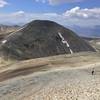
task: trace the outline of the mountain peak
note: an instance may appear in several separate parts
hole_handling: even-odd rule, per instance
[[[2,55],[9,56],[10,58],[23,59],[27,59],[43,57],[52,56],[62,54],[70,54],[78,52],[87,51],[95,51],[92,47],[78,36],[72,31],[54,22],[46,20],[36,20],[27,24],[22,28],[18,30],[12,34],[9,35],[2,41],[1,52]]]

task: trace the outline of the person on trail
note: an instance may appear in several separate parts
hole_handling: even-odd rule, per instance
[[[94,71],[95,72],[93,67],[92,71],[92,75],[94,75]]]

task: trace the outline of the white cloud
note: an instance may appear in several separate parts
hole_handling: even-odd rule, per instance
[[[81,26],[91,26],[100,25],[100,8],[96,8],[88,9],[89,8],[82,9],[79,7],[75,7],[61,14],[53,13],[29,13],[22,11],[18,11],[13,13],[7,14],[0,14],[0,23],[12,23],[16,24],[21,23],[26,23],[30,21],[39,19],[46,20],[50,20],[55,21],[66,26],[78,25]]]
[[[89,8],[81,9],[80,7],[77,7],[73,8],[71,10],[67,10],[63,15],[67,17],[81,18],[100,18],[100,8],[96,8],[88,9]]]
[[[46,3],[47,0],[36,0],[34,1],[39,2]]]
[[[20,11],[13,13],[10,15],[16,18],[20,17],[18,18],[23,17],[24,17],[25,13],[24,11]]]
[[[54,5],[65,3],[69,3],[78,2],[84,1],[82,0],[35,0],[36,2],[40,2],[44,3],[49,2],[49,4]]]
[[[63,12],[63,16],[66,20],[70,20],[70,23],[73,24],[79,25],[82,26],[89,26],[100,25],[100,8],[96,8],[88,9],[89,8],[81,9],[80,7],[76,7],[74,8],[73,8],[69,10],[67,10],[64,14]]]
[[[26,15],[24,11],[16,11],[18,12],[10,13],[5,13],[7,14],[3,13],[4,14],[0,13],[0,24],[7,24],[5,23],[9,24],[7,23],[13,23],[17,24],[21,22],[26,22],[25,17],[26,19]]]
[[[8,4],[5,0],[0,0],[0,7],[3,7]]]
[[[84,0],[48,0],[50,4],[54,5],[58,4],[67,3],[80,2]]]

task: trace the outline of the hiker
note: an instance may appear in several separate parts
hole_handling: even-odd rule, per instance
[[[93,68],[92,73],[92,75],[94,75],[94,71],[95,72]]]

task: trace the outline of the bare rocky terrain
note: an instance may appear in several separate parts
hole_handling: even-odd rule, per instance
[[[15,25],[10,25],[12,26],[8,25],[0,25],[0,35],[3,34],[5,34],[13,32],[17,30],[18,28],[19,30],[19,26]]]
[[[37,20],[27,24],[21,28],[20,29],[12,28],[5,26],[0,27],[0,31],[5,32],[1,34],[0,35],[0,100],[100,100],[100,45],[100,41],[95,39],[89,40],[85,39],[85,41],[74,33],[74,32],[54,22],[50,21],[43,21]],[[9,29],[10,30],[12,31],[8,33]],[[12,30],[10,29],[14,29],[14,33]],[[7,29],[7,33],[5,33],[6,31]]]
[[[7,61],[9,62],[7,66],[7,62],[6,61],[6,66],[0,66],[0,100],[99,100],[100,96],[100,54],[98,53],[86,52],[88,53],[84,52],[82,53],[78,53],[70,55],[61,55],[57,56],[40,58],[22,61]],[[92,72],[94,69],[94,73],[92,76]]]
[[[3,40],[6,36],[15,31],[19,29],[21,27],[16,25],[9,26],[11,25],[0,25],[0,43],[2,39]]]
[[[95,48],[96,51],[100,53],[100,38],[84,38],[85,41],[86,39],[87,43],[88,41],[90,45]]]

